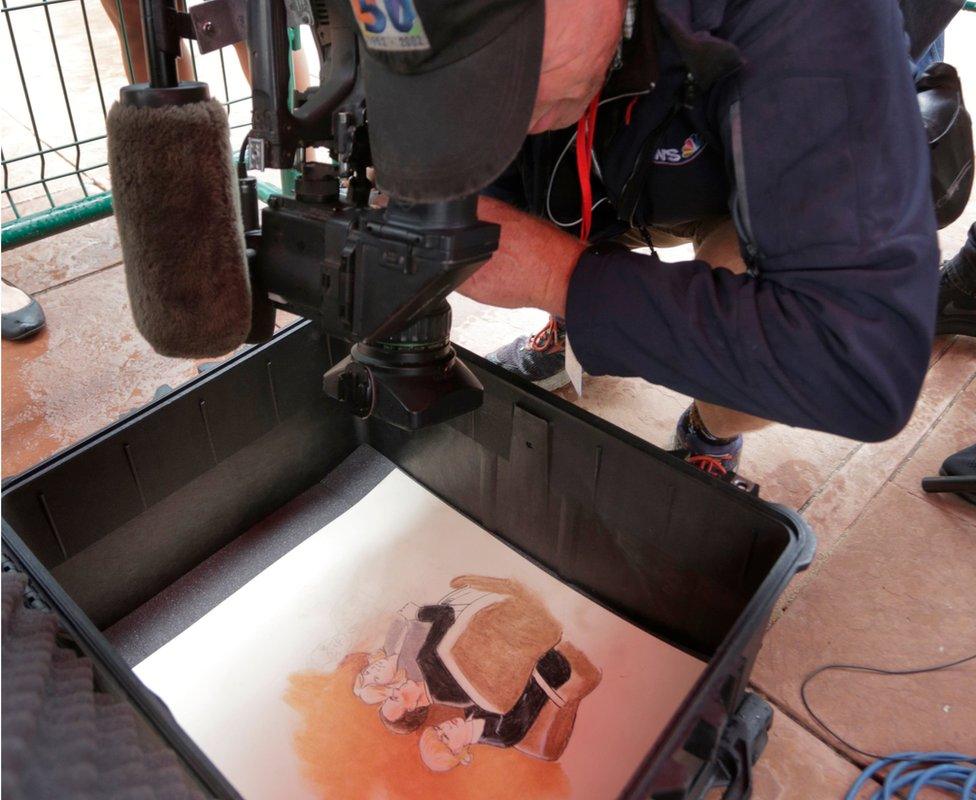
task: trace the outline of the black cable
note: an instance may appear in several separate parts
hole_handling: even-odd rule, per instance
[[[860,749],[846,740],[837,733],[817,714],[812,709],[807,698],[806,691],[809,683],[822,673],[833,670],[839,670],[896,676],[929,673],[943,670],[976,660],[976,653],[951,662],[928,667],[902,670],[891,670],[863,665],[833,663],[822,666],[813,671],[806,676],[800,686],[800,696],[804,708],[817,724],[838,741],[854,752],[873,759],[883,759],[885,756]]]
[[[237,167],[238,178],[244,179],[247,175],[246,154],[251,134],[250,130],[244,137],[240,148]]]

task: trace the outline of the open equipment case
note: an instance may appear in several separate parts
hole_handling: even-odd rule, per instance
[[[472,353],[457,351],[486,387],[482,408],[450,422],[410,433],[381,422],[359,420],[322,393],[322,373],[346,355],[349,346],[303,321],[9,481],[3,490],[4,648],[22,646],[8,636],[8,573],[18,573],[15,600],[57,619],[57,645],[90,662],[93,676],[86,691],[132,707],[139,728],[149,730],[163,749],[174,753],[195,796],[239,797],[234,789],[181,729],[162,702],[144,687],[103,633],[281,507],[321,481],[361,445],[368,445],[449,504],[568,584],[634,624],[704,660],[707,667],[631,780],[621,797],[698,800],[715,786],[727,785],[726,799],[749,798],[752,766],[763,750],[773,711],[746,687],[773,605],[792,577],[811,563],[816,540],[797,514],[711,477],[626,432],[516,378]],[[61,761],[79,752],[61,743]]]

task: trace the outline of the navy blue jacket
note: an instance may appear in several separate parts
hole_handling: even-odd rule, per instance
[[[570,342],[587,373],[640,377],[704,400],[781,422],[869,441],[888,439],[905,425],[916,401],[927,366],[934,329],[938,262],[936,225],[929,187],[928,152],[915,96],[901,14],[895,0],[658,0],[657,83],[632,107],[630,124],[612,125],[600,148],[601,173],[611,205],[617,214],[642,150],[679,98],[680,116],[694,129],[721,170],[714,183],[725,194],[724,209],[735,221],[749,272],[740,276],[699,261],[668,263],[621,248],[597,246],[580,259],[569,285],[567,320]],[[631,221],[652,224],[667,219],[668,185],[658,168],[653,192],[643,185]],[[711,212],[716,199],[700,191],[703,215]],[[697,154],[698,139],[687,141],[683,153]]]

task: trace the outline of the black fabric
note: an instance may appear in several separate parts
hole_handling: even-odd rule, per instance
[[[976,443],[948,457],[943,463],[940,470],[940,475],[959,477],[976,477]],[[958,496],[967,501],[976,505],[976,493],[968,492],[957,492]]]
[[[432,625],[426,640],[417,657],[417,662],[424,676],[430,698],[435,702],[454,704],[471,704],[471,699],[454,678],[443,663],[437,653],[437,648],[447,631],[455,622],[455,611],[448,605],[430,605],[421,607],[417,614],[417,619]]]
[[[946,262],[943,273],[950,275],[956,286],[976,298],[976,222],[969,227],[967,238],[958,253]]]
[[[945,262],[940,276],[936,335],[947,335],[958,334],[976,337],[976,222],[970,228],[966,242],[957,254]]]
[[[941,33],[952,19],[963,8],[963,0],[899,0],[906,32],[909,40],[909,52],[912,60],[918,60]]]
[[[38,800],[46,798],[85,798],[93,800],[128,798],[170,798],[174,800],[195,800],[204,796],[178,758],[123,698],[104,691],[92,662],[80,654],[53,612],[25,606],[26,577],[18,572],[4,572],[2,578],[2,763],[2,794],[5,800]]]
[[[956,69],[946,63],[938,62],[929,66],[916,81],[920,111],[931,151],[931,184],[934,204],[939,228],[944,228],[958,218],[966,207],[973,185],[974,163],[973,136],[971,119],[964,103],[961,83]]]
[[[419,15],[431,44],[429,56],[378,51],[360,26],[364,44],[361,49],[368,113],[370,142],[379,188],[395,198],[422,203],[471,195],[495,179],[515,157],[529,127],[540,73],[545,19],[544,0],[486,4],[472,19],[468,18],[478,4],[446,2],[418,4]],[[494,36],[475,50],[460,45],[483,36],[487,25]],[[457,35],[445,38],[444,29]]]
[[[633,109],[630,125],[621,127],[598,163],[612,195],[631,174],[652,133],[675,105],[677,72],[692,44],[705,52],[718,36],[737,47],[742,64],[715,80],[684,97],[680,111],[722,155],[729,188],[728,203],[748,273],[735,274],[698,260],[664,264],[653,257],[630,253],[584,254],[572,275],[567,300],[567,334],[584,369],[594,375],[638,376],[706,401],[769,419],[873,442],[893,436],[909,419],[928,365],[936,308],[938,253],[929,171],[930,158],[909,61],[902,17],[894,1],[855,5],[838,0],[751,0],[747,2],[667,0],[687,29],[659,48],[661,80]],[[656,211],[639,204],[635,221]]]
[[[521,696],[511,710],[503,715],[490,713],[476,707],[469,713],[469,717],[484,720],[484,730],[478,742],[499,747],[511,747],[523,739],[550,698],[532,675]],[[567,659],[559,653],[551,649],[538,660],[536,669],[544,681],[553,689],[558,689],[570,679],[571,668]]]

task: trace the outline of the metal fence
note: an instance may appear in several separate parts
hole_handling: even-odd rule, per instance
[[[5,72],[0,103],[0,121],[3,135],[2,170],[3,247],[11,247],[112,214],[105,139],[105,117],[121,86],[128,83],[138,59],[144,59],[142,40],[133,41],[139,35],[138,2],[125,0],[0,0],[5,35],[0,43],[0,54]],[[192,77],[209,82],[213,95],[227,107],[234,138],[242,139],[250,121],[250,90],[232,49],[201,55],[192,41],[187,52]],[[120,36],[111,19],[112,11],[122,30],[130,35]]]

